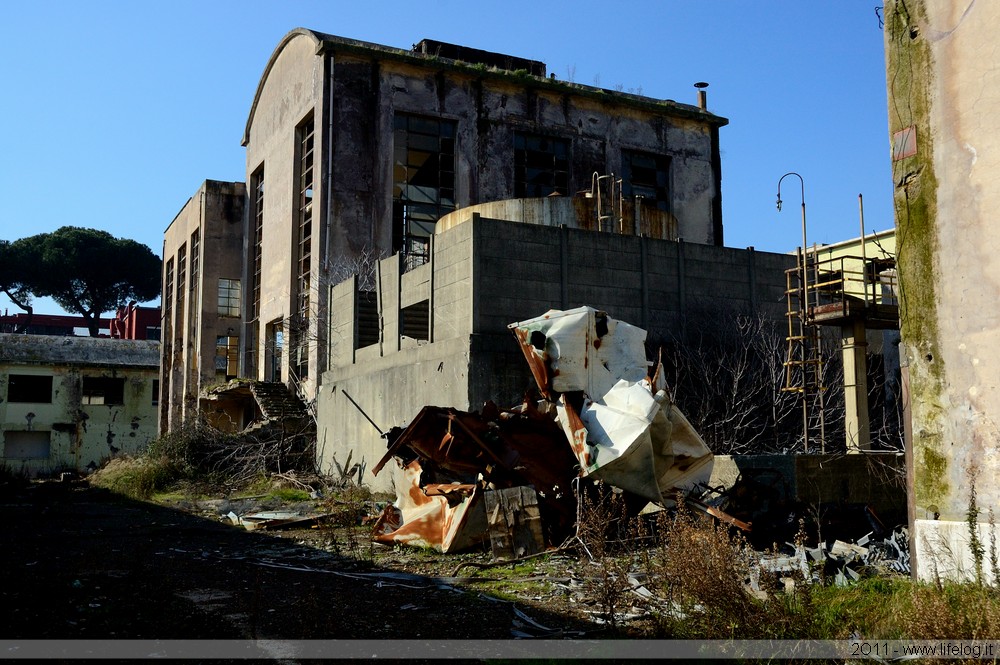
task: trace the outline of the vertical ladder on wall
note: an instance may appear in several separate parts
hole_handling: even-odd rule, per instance
[[[810,452],[810,441],[819,443],[819,452],[825,452],[825,385],[823,379],[824,360],[818,327],[813,325],[806,307],[807,303],[811,306],[812,294],[809,290],[809,266],[805,265],[804,251],[797,254],[797,267],[786,271],[786,291],[788,332],[786,337],[785,382],[783,391],[797,393],[801,400],[803,411],[803,452]],[[814,284],[817,276],[812,274]]]

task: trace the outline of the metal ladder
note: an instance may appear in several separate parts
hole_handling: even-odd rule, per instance
[[[786,270],[787,334],[786,339],[785,384],[781,391],[799,393],[803,410],[803,452],[809,452],[810,430],[819,432],[820,452],[825,452],[825,386],[823,378],[824,360],[821,337],[817,326],[813,324],[808,307],[812,307],[809,280],[810,266],[806,265],[804,251],[798,251],[796,268]],[[818,270],[814,261],[812,268]],[[814,275],[814,284],[818,275]]]

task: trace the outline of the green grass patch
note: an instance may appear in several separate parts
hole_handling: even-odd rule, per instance
[[[108,464],[91,475],[90,482],[94,485],[139,500],[146,500],[151,498],[154,492],[165,489],[183,476],[183,472],[176,464],[166,457],[147,457],[135,458],[126,456],[113,459]]]
[[[301,489],[285,488],[271,489],[267,494],[267,498],[276,499],[285,502],[298,502],[307,501],[311,499],[310,493]]]

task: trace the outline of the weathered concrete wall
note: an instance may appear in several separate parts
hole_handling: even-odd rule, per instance
[[[159,342],[127,340],[0,334],[0,463],[16,471],[22,469],[33,475],[92,468],[119,454],[137,454],[145,450],[157,434],[157,393],[155,386]],[[89,404],[84,401],[83,378],[124,378],[122,404]],[[51,394],[30,402],[10,401],[10,375],[51,378]]]
[[[241,317],[219,314],[219,278],[242,281],[244,213],[246,190],[243,183],[223,182],[208,180],[191,197],[165,231],[163,254],[164,268],[162,294],[172,293],[171,307],[162,309],[164,318],[161,354],[161,388],[163,392],[160,412],[160,431],[165,432],[178,427],[197,413],[198,395],[203,388],[226,380],[226,370],[217,366],[217,337],[239,337],[241,333]],[[178,305],[180,249],[183,245],[186,267],[183,311]],[[168,261],[173,261],[173,288],[169,289],[165,282]]]
[[[259,333],[257,340],[247,340],[253,357],[257,359],[254,379],[270,379],[265,360],[269,355],[266,327],[270,322],[285,321],[296,312],[295,291],[298,221],[298,157],[296,130],[311,114],[314,122],[314,177],[312,239],[312,283],[317,285],[326,229],[321,212],[326,204],[328,189],[320,184],[329,181],[330,173],[325,146],[329,138],[329,114],[325,107],[324,92],[328,76],[328,63],[316,54],[317,42],[308,34],[287,35],[277,47],[260,82],[245,134],[247,183],[258,169],[263,169],[264,184]],[[314,290],[313,309],[320,312],[325,306],[326,288]],[[289,363],[286,357],[281,364],[283,376],[272,379],[287,381]],[[317,360],[315,344],[310,347],[310,363],[313,368]],[[289,348],[287,324],[285,330],[285,353]],[[315,318],[310,335],[317,336]]]
[[[765,481],[780,480],[782,488],[788,492],[788,498],[796,500],[818,511],[822,504],[836,504],[840,502],[861,503],[871,506],[888,529],[904,523],[906,519],[906,494],[904,478],[905,464],[901,456],[895,453],[868,453],[856,455],[793,454],[789,455],[715,455],[709,486],[731,488],[742,474],[747,477],[764,470],[773,471],[776,476],[762,476]]]
[[[785,320],[784,271],[794,263],[791,256],[476,218],[436,235],[428,276],[408,283],[398,278],[398,256],[381,261],[383,343],[353,350],[355,279],[333,288],[331,317],[335,329],[330,354],[336,363],[324,376],[318,403],[320,465],[328,471],[352,454],[352,463],[364,459],[369,468],[384,454],[385,442],[342,393],[345,389],[381,428],[406,425],[425,404],[478,410],[489,399],[506,408],[518,402],[534,381],[508,325],[556,309],[590,305],[607,311],[611,316],[647,328],[651,345],[682,333],[687,311],[755,311],[773,320]],[[430,299],[432,333],[428,342],[398,341],[398,308],[414,301],[414,292]],[[388,467],[378,478],[367,477],[375,489],[390,490]]]
[[[910,390],[913,543],[917,550],[917,573],[924,578],[935,575],[932,551],[948,544],[958,564],[953,569],[969,571],[971,532],[962,524],[969,518],[985,523],[987,510],[1000,504],[1000,454],[998,432],[1000,357],[994,352],[1000,339],[1000,316],[991,304],[1000,288],[1000,237],[994,217],[1000,203],[1000,139],[994,130],[1000,113],[992,102],[1000,92],[1000,74],[994,54],[995,28],[1000,22],[1000,4],[979,2],[958,4],[944,0],[892,0],[885,3],[889,127],[894,143],[893,168],[901,290],[901,325]],[[974,483],[979,513],[970,506]]]
[[[700,244],[663,241],[639,237],[481,219],[475,236],[477,268],[482,276],[476,280],[477,307],[474,328],[478,333],[505,329],[508,323],[533,317],[550,308],[566,309],[587,305],[607,311],[613,317],[648,329],[652,341],[680,331],[684,316],[694,310],[734,309],[748,313],[755,311],[767,317],[783,320],[786,311],[784,270],[794,264],[790,256]]]

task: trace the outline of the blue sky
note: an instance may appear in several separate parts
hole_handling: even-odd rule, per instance
[[[695,104],[695,81],[708,81],[708,109],[731,120],[721,131],[725,245],[777,252],[791,251],[801,244],[799,180],[787,177],[782,185],[783,212],[774,208],[778,178],[792,170],[804,176],[809,244],[834,242],[859,235],[858,194],[864,194],[866,230],[883,230],[892,227],[892,187],[888,145],[884,52],[876,0],[757,0],[526,1],[484,2],[448,0],[357,2],[303,0],[261,1],[84,2],[56,0],[5,5],[0,37],[4,98],[0,113],[0,238],[10,240],[71,225],[97,228],[144,243],[160,255],[163,231],[204,179],[245,180],[244,150],[239,143],[255,89],[269,56],[283,35],[298,26],[405,49],[425,37],[540,60],[560,79]],[[52,301],[38,301],[36,313],[62,313]],[[0,294],[0,309],[16,309]]]

